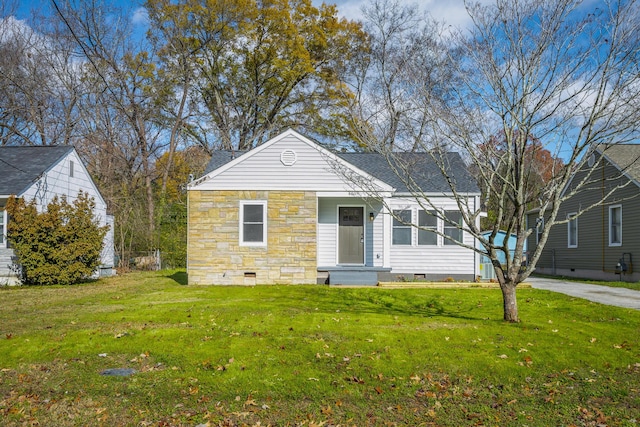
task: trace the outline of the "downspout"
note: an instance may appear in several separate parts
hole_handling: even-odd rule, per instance
[[[481,256],[478,251],[474,251],[474,282],[477,281],[479,282],[481,278],[480,264]],[[479,205],[479,196],[474,196],[473,201],[474,201],[473,206],[473,212],[476,213]],[[480,218],[480,214],[476,218],[476,223],[473,225],[479,230],[480,228],[479,224]],[[480,249],[478,239],[474,238],[475,242],[474,246],[478,249]]]
[[[188,284],[189,261],[189,251],[190,245],[189,247],[190,237],[190,227],[191,223],[190,218],[190,202],[189,204],[190,194],[189,187],[190,185],[192,180],[190,180],[186,187],[187,203],[187,233],[186,240],[187,248],[186,255],[187,253],[186,260],[187,283]]]
[[[601,183],[601,194],[602,192],[601,198],[602,202],[601,207],[601,254],[602,272],[606,272],[605,259],[605,246],[606,232],[605,209],[604,199],[605,193],[605,182],[604,163],[602,164]]]

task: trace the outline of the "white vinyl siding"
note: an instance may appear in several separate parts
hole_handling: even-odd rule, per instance
[[[5,239],[5,222],[6,224],[5,217],[5,211],[1,209],[0,210],[0,248],[4,248],[6,246]]]
[[[343,164],[339,164],[329,158],[327,153],[303,142],[294,135],[288,135],[263,148],[259,147],[253,150],[262,150],[258,153],[246,153],[237,159],[237,163],[224,170],[219,171],[213,179],[205,180],[197,186],[196,190],[261,190],[333,192],[353,192],[355,184],[345,177],[347,173]],[[289,166],[282,162],[283,153],[295,153],[296,162]],[[357,176],[368,182],[372,180],[367,176]]]
[[[569,213],[567,216],[568,221],[567,225],[568,243],[568,248],[578,248],[578,219],[576,213]]]
[[[615,205],[609,207],[609,246],[622,246],[622,205]]]
[[[456,245],[445,245],[442,238],[438,236],[438,245],[420,245],[420,230],[416,227],[412,227],[412,245],[390,245],[389,265],[392,269],[391,274],[399,274],[408,273],[412,274],[445,275],[469,274],[475,272],[476,262],[476,256],[473,250]],[[418,213],[424,209],[414,200],[397,198],[389,201],[391,210],[411,210],[418,226],[420,221]],[[445,197],[433,197],[429,200],[434,205],[434,209],[452,212],[458,207],[453,198]],[[462,233],[463,244],[474,246],[474,238],[468,233]],[[437,217],[437,231],[443,234],[445,221]],[[389,218],[390,227],[393,221]],[[473,198],[468,203],[473,204]],[[391,239],[391,235],[386,238]]]
[[[267,205],[266,201],[240,201],[240,222],[239,227],[240,245],[245,246],[266,246],[267,242]]]
[[[412,214],[411,210],[393,210],[393,220],[392,241],[393,245],[412,245],[412,232],[413,228],[412,223]]]
[[[26,200],[35,199],[39,210],[48,205],[56,195],[59,197],[66,196],[69,202],[74,202],[80,190],[84,192],[94,199],[96,206],[95,212],[103,225],[106,221],[106,204],[103,199],[88,172],[76,154],[73,150],[65,159],[59,162],[41,176],[39,180],[23,193],[20,195]],[[73,177],[69,177],[69,169],[68,162],[74,162],[74,172]]]

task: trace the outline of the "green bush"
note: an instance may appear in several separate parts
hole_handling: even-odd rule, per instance
[[[104,237],[108,227],[99,225],[93,214],[95,203],[86,193],[80,192],[77,199],[72,203],[68,203],[65,197],[60,199],[56,196],[42,213],[37,212],[35,200],[27,202],[20,198],[10,197],[6,206],[10,218],[7,231],[8,240],[16,255],[19,268],[19,276],[22,283],[28,285],[67,285],[76,283],[91,276],[99,265]]]

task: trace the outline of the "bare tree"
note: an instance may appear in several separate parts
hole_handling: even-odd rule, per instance
[[[195,128],[188,120],[197,116],[198,98],[195,93],[194,84],[196,77],[196,66],[189,44],[182,36],[178,14],[159,18],[157,9],[149,8],[150,20],[152,24],[148,32],[149,37],[158,53],[159,78],[158,83],[159,89],[163,93],[162,102],[158,103],[163,107],[160,117],[160,126],[169,129],[168,136],[167,159],[163,164],[160,198],[164,199],[166,194],[170,171],[174,163],[174,156],[178,147],[178,143],[181,138],[186,138],[191,134],[185,130]]]
[[[640,88],[639,58],[640,50],[640,19],[638,1],[604,1],[595,7],[576,0],[498,0],[491,6],[466,3],[473,24],[469,32],[447,32],[454,42],[447,51],[448,60],[441,63],[456,78],[437,82],[441,96],[434,96],[433,87],[424,84],[424,79],[410,63],[402,67],[403,99],[387,98],[390,103],[377,117],[389,130],[394,128],[393,116],[386,113],[409,103],[416,106],[426,131],[411,139],[396,134],[395,140],[387,141],[375,133],[361,133],[361,144],[385,153],[396,166],[399,175],[411,185],[410,174],[390,146],[428,151],[449,183],[451,197],[455,199],[464,221],[458,226],[477,239],[478,247],[468,247],[491,258],[503,295],[505,321],[519,321],[515,287],[533,272],[552,227],[568,220],[558,217],[559,207],[577,193],[588,188],[592,180],[590,171],[578,182],[570,181],[598,145],[634,141],[638,136],[640,119],[637,104]],[[478,174],[478,183],[486,199],[492,199],[498,208],[489,236],[485,238],[477,220],[482,213],[478,207],[467,203],[466,194],[458,188],[445,154],[449,150],[459,151]],[[533,171],[530,160],[532,149],[545,149],[564,162],[554,162],[547,181],[532,194],[528,181]],[[544,220],[538,245],[523,264],[525,239],[535,230],[527,221],[527,212],[533,197],[539,207],[538,219]],[[429,188],[413,188],[413,196],[426,206],[430,205]],[[507,240],[497,238],[500,230],[517,236],[515,248],[509,248]],[[602,203],[617,188],[614,184],[592,206],[582,206],[582,212]],[[480,148],[497,135],[501,135],[501,144],[490,150]],[[372,118],[355,114],[357,123],[372,123]],[[499,261],[500,252],[506,254],[506,265]]]
[[[371,141],[391,151],[398,143],[401,149],[420,150],[423,142],[431,137],[430,133],[433,129],[429,125],[430,115],[428,109],[432,97],[440,98],[445,95],[443,91],[446,85],[451,85],[455,79],[452,69],[444,65],[453,53],[446,39],[440,39],[444,26],[420,11],[417,5],[404,6],[397,0],[374,0],[364,8],[365,30],[369,37],[369,49],[362,51],[354,75],[350,80],[355,92],[353,132],[357,140],[365,142],[364,147],[372,150]],[[416,96],[417,92],[423,96]]]
[[[7,16],[0,21],[0,54],[3,60],[0,66],[0,91],[3,101],[0,107],[0,144],[39,145],[71,144],[77,135],[78,113],[77,102],[83,91],[80,69],[76,60],[74,45],[58,31],[49,20],[37,16],[32,18],[32,24],[39,27],[41,31],[35,32],[29,23]]]
[[[142,45],[143,41],[133,37],[129,19],[120,8],[112,8],[98,0],[87,1],[77,5],[67,0],[54,2],[57,16],[66,27],[81,53],[84,60],[84,79],[90,87],[89,93],[83,99],[83,122],[91,139],[106,142],[109,155],[117,155],[129,176],[124,180],[118,180],[119,174],[109,177],[122,189],[121,196],[127,198],[139,193],[142,186],[144,194],[147,233],[142,240],[153,247],[155,225],[155,202],[153,184],[156,174],[154,163],[163,146],[160,136],[164,129],[160,127],[162,103],[169,99],[158,75],[155,51]],[[100,145],[91,148],[105,147]]]

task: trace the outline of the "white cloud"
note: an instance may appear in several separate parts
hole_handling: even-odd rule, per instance
[[[149,18],[147,9],[143,7],[137,7],[133,12],[131,19],[132,24],[137,25],[147,25],[149,22]]]
[[[420,1],[408,0],[400,0],[401,3],[408,5],[417,4],[420,9],[428,13],[438,21],[460,28],[468,27],[471,23],[470,19],[464,4],[464,0],[424,0]],[[368,4],[370,0],[335,0],[338,10],[338,14],[343,17],[353,20],[362,20],[362,7]],[[313,0],[314,6],[320,6],[325,0]],[[480,3],[485,4],[493,3],[494,0],[481,0]],[[333,3],[331,0],[327,3]]]

